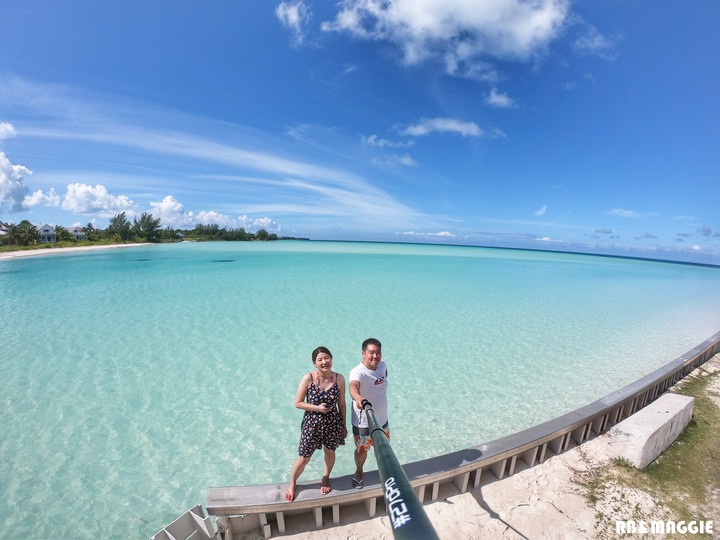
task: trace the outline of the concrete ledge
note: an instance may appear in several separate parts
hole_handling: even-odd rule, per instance
[[[694,398],[677,394],[666,393],[643,409],[611,428],[611,435],[608,451],[610,457],[621,457],[629,460],[632,465],[638,468],[643,469],[657,458],[682,432],[692,418],[694,406]]]

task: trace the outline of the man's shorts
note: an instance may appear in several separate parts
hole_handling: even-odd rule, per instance
[[[352,428],[356,448],[360,451],[368,452],[373,443],[370,435],[371,431],[370,428],[360,428],[352,425]],[[382,428],[389,441],[390,438],[390,432],[388,422]]]

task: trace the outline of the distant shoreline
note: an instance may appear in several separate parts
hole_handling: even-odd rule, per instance
[[[715,263],[683,260],[665,259],[617,254],[559,250],[519,247],[454,244],[441,244],[422,242],[397,242],[362,240],[332,240],[285,237],[277,240],[290,240],[337,243],[376,244],[388,244],[434,246],[443,246],[465,248],[495,249],[513,251],[523,251],[539,253],[562,254],[609,258],[694,266],[719,269],[720,264]],[[73,247],[52,247],[30,250],[19,250],[7,252],[0,252],[0,260],[19,258],[33,256],[51,255],[61,253],[102,249],[123,248],[152,245],[159,245],[151,243],[132,243],[128,244],[109,244]]]
[[[89,251],[106,249],[125,248],[152,245],[151,243],[133,243],[131,244],[108,244],[89,246],[50,248],[27,250],[20,250],[5,252],[0,252],[0,260],[20,258],[35,256],[40,256],[60,254],[75,252]]]

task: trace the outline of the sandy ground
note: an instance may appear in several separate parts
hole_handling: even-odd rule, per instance
[[[608,463],[603,451],[608,439],[603,436],[554,458],[537,467],[523,470],[501,481],[495,481],[461,494],[452,486],[444,486],[445,494],[441,488],[440,501],[423,506],[439,537],[444,540],[473,539],[584,539],[597,538],[595,511],[586,501],[581,482],[594,469]],[[386,515],[372,519],[336,526],[326,525],[323,530],[313,530],[309,520],[298,517],[296,522],[287,519],[287,534],[277,536],[285,539],[306,540],[323,538],[332,539],[393,539],[393,534]],[[260,535],[247,535],[247,540],[260,539]],[[348,522],[361,518],[359,510],[358,516],[350,516]]]
[[[611,486],[594,506],[588,502],[584,486],[588,480],[610,463],[606,450],[611,436],[610,432],[535,467],[523,470],[501,481],[495,481],[461,494],[452,486],[444,486],[438,501],[424,507],[439,537],[444,540],[475,539],[606,539],[620,538],[615,531],[615,521],[632,519],[634,511],[645,520],[670,519],[647,493],[618,485]],[[393,535],[386,515],[365,521],[359,508],[357,512],[343,510],[340,515],[344,524],[333,526],[331,515],[325,516],[326,526],[315,531],[309,515],[287,517],[287,533],[277,538],[301,540],[334,539],[392,539]],[[716,403],[720,406],[720,354],[695,371],[715,374],[710,387]],[[708,497],[704,515],[713,517],[720,537],[720,496]],[[662,535],[626,535],[621,538],[663,538]],[[247,540],[260,539],[259,535],[252,534],[241,537]]]
[[[4,252],[0,252],[0,260],[7,259],[11,259],[35,256],[41,256],[61,254],[65,254],[74,252],[98,250],[105,249],[124,248],[134,247],[146,245],[153,245],[146,243],[134,243],[132,244],[117,244],[59,248],[50,248],[27,250],[23,250]]]

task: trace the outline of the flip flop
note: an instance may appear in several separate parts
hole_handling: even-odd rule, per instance
[[[354,488],[358,489],[362,489],[363,487],[363,479],[357,480],[353,475],[352,480],[352,484]]]
[[[288,488],[285,493],[285,499],[290,502],[294,501],[295,497],[296,497],[296,493],[292,491]]]

